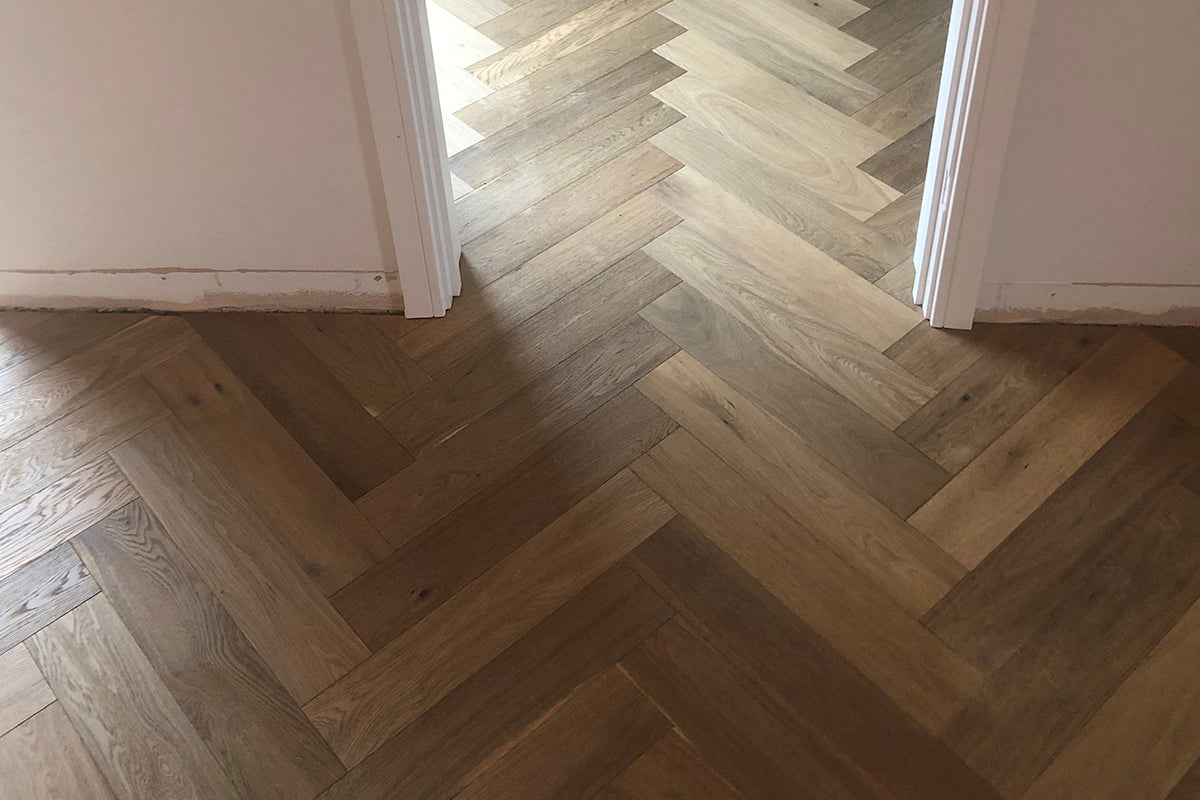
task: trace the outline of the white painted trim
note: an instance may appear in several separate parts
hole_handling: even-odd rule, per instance
[[[399,310],[401,293],[393,277],[379,271],[318,270],[214,270],[150,269],[144,270],[34,271],[0,270],[0,295],[6,308],[98,309],[148,309],[160,311],[241,310],[295,311],[302,310]],[[287,287],[286,291],[264,292],[263,287]]]
[[[970,328],[975,315],[984,264],[1028,42],[1038,0],[954,0],[932,139],[932,145],[914,257],[916,272],[913,295],[933,327]]]
[[[1119,324],[1200,325],[1200,285],[1178,285],[1112,283],[1102,284],[1074,283],[986,282],[981,285],[976,319],[980,321],[1005,322],[1062,321],[1082,323]]]
[[[398,252],[405,251],[401,238],[412,235],[411,219],[417,221],[424,263],[397,263],[407,317],[443,316],[462,287],[458,264],[461,248],[452,214],[453,201],[435,78],[431,40],[424,0],[351,0],[351,7],[391,225]]]

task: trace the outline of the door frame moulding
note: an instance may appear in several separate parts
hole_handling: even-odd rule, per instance
[[[405,239],[413,234],[410,220],[416,219],[423,260],[419,263],[398,262],[397,269],[407,317],[443,317],[462,288],[459,264],[461,245],[453,215],[453,201],[427,13],[423,0],[349,0],[391,226],[397,252],[403,252],[411,244]]]
[[[986,256],[1028,44],[1038,0],[955,0],[952,11],[914,256],[915,275],[913,297],[933,327],[970,328],[975,315]]]

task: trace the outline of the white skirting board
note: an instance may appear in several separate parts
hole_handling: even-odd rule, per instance
[[[274,311],[325,310],[399,311],[404,308],[400,288],[394,276],[381,271],[321,270],[234,270],[230,271],[163,269],[120,271],[0,271],[0,297],[5,308],[108,309],[145,309],[159,311],[193,311],[229,309]]]
[[[981,287],[974,319],[979,322],[1065,321],[1078,323],[1176,325],[1200,325],[1200,285],[1051,283],[994,283],[984,282]]]

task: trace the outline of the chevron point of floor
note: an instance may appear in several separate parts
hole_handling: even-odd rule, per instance
[[[445,320],[319,314],[182,316],[5,312],[0,326],[0,796],[25,800],[393,800],[397,798],[492,800],[1183,800],[1200,797],[1200,330],[1016,325],[934,331],[911,304],[912,255],[950,0],[429,0],[429,16],[464,253],[464,293]]]

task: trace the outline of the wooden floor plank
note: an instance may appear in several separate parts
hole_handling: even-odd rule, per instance
[[[1028,800],[1062,800],[1082,796],[1099,800],[1120,800],[1134,797],[1180,799],[1194,797],[1195,785],[1190,767],[1200,755],[1200,683],[1196,682],[1195,665],[1200,659],[1200,606],[1193,605],[1143,662],[1096,713],[1023,796]],[[1175,787],[1178,781],[1191,781],[1192,786]]]
[[[78,352],[47,368],[0,395],[0,450],[7,448],[49,423],[95,400],[106,392],[134,378],[146,369],[184,349],[196,339],[195,333],[181,319],[170,317],[151,317],[124,329],[87,350]]]
[[[1195,521],[1200,518],[1200,498],[1175,485],[1147,503],[1102,545],[1078,591],[1060,603],[1049,621],[1030,641],[988,677],[980,692],[946,728],[944,739],[1006,797],[1019,796],[1048,765],[1050,761],[1200,595],[1200,549],[1195,534]]]
[[[151,370],[146,376],[191,438],[231,481],[232,485],[268,524],[272,532],[323,594],[332,594],[388,554],[393,549],[331,481],[206,344],[200,343]]]
[[[733,256],[706,238],[699,227],[687,221],[646,246],[644,250],[716,305],[748,327],[766,346],[786,357],[890,429],[900,424],[935,396],[933,390],[885,357],[876,347],[828,324],[820,309],[811,305],[802,281],[790,270],[767,271],[769,264],[749,263]],[[882,298],[901,315],[912,314],[895,303],[891,298]]]
[[[936,731],[950,719],[979,683],[979,673],[888,598],[880,589],[846,563],[688,433],[678,430],[634,464],[633,470],[678,511],[683,514],[831,644],[927,730]]]
[[[507,86],[560,59],[570,55],[659,8],[667,0],[600,0],[551,28],[471,65],[470,72],[495,88]]]
[[[177,704],[238,791],[246,797],[288,799],[313,797],[345,772],[338,761],[226,611],[144,505],[137,500],[76,537],[75,544],[104,589],[106,597]]]
[[[744,796],[736,790],[701,757],[687,740],[676,732],[665,737],[619,775],[602,791],[595,796],[596,800],[744,800]]]
[[[886,355],[935,389],[942,390],[992,348],[991,338],[1001,326],[981,324],[968,331],[945,328],[933,328],[927,323],[921,323],[885,351]]]
[[[1109,338],[1110,332],[1101,327],[1033,325],[1029,326],[1007,326],[1002,336],[992,336],[993,348],[941,391],[937,396],[897,428],[896,432],[950,472],[957,473],[1094,353]]]
[[[56,698],[24,645],[18,643],[5,652],[0,653],[0,750],[5,735],[53,702]],[[7,782],[9,776],[5,773],[3,780]]]
[[[775,688],[793,717],[827,741],[840,757],[887,788],[889,797],[919,800],[970,798],[999,800],[999,796],[940,742],[901,711],[874,685],[684,518],[678,516],[633,552],[633,563],[645,579],[693,624],[705,631],[709,640],[756,675],[756,681]]]
[[[833,52],[825,51],[826,59],[822,60],[819,53],[810,53],[807,39],[789,28],[788,24],[807,15],[785,7],[780,17],[779,4],[756,3],[757,17],[747,17],[745,4],[734,7],[711,0],[675,0],[660,9],[659,13],[690,31],[697,31],[718,46],[783,81],[809,94],[840,112],[850,115],[883,93],[868,83],[845,73],[837,66],[847,57],[869,55],[870,48],[849,37],[843,39],[835,38],[836,45]],[[803,22],[810,30],[822,28],[822,22]]]
[[[332,598],[335,607],[372,649],[376,651],[422,619],[535,534],[580,501],[676,428],[675,423],[630,387],[503,476],[495,484],[440,521]]]
[[[855,114],[853,119],[892,139],[900,139],[934,117],[940,84],[942,65],[938,62],[931,65],[896,88],[876,100]]]
[[[844,32],[875,47],[883,47],[949,7],[951,0],[885,0],[866,12],[842,25],[840,29]]]
[[[653,143],[759,213],[777,223],[853,271],[871,280],[879,277],[912,252],[802,186],[797,186],[784,175],[745,152],[733,150],[716,134],[690,120],[686,119],[651,138]]]
[[[678,348],[642,319],[636,317],[610,330],[454,436],[430,450],[358,503],[368,520],[399,546],[454,510],[506,472],[675,353]]]
[[[631,316],[678,283],[678,279],[647,256],[623,260],[515,328],[487,353],[439,375],[436,380],[380,416],[380,420],[410,452],[419,455],[455,434],[575,352]]]
[[[488,183],[457,204],[455,209],[463,241],[470,242],[558,191],[576,182],[680,119],[681,115],[649,95],[636,100],[597,123],[562,141]],[[481,257],[488,258],[492,254],[485,249]],[[468,254],[480,247],[468,247]]]
[[[885,93],[893,90],[931,65],[940,62],[944,55],[951,10],[947,8],[901,35],[848,68],[847,73],[876,87]]]
[[[466,67],[501,50],[502,46],[434,2],[425,2],[435,60],[440,63],[457,68]]]
[[[906,259],[899,264],[874,283],[875,286],[901,302],[914,311],[920,311],[922,307],[912,302],[915,279],[915,270],[912,259]]]
[[[904,246],[911,247],[915,244],[925,183],[921,182],[898,199],[867,220],[867,225]]]
[[[725,382],[793,430],[814,450],[893,512],[906,517],[949,481],[947,473],[864,412],[772,351],[744,326],[704,299],[700,294],[685,285],[671,290],[642,311],[643,317]]]
[[[28,642],[34,657],[107,781],[122,798],[215,800],[240,797],[186,718],[108,602],[100,594],[33,636]]]
[[[1184,361],[1165,347],[1134,331],[1125,331],[1110,339],[1091,359],[1064,380],[1017,423],[996,440],[909,520],[967,567],[974,567],[1182,369]]]
[[[345,764],[352,767],[436,703],[636,546],[672,515],[672,509],[629,472],[625,470],[513,552],[358,668],[305,706],[305,710]]]
[[[501,0],[432,0],[438,5],[469,25],[478,26],[487,21],[510,11],[512,7]]]
[[[606,118],[681,74],[681,70],[656,54],[647,52],[523,118],[499,132],[453,156],[450,161],[451,169],[463,179],[478,188],[526,162],[561,141],[575,135]]]
[[[925,179],[932,138],[933,121],[931,117],[902,136],[894,143],[859,165],[859,169],[901,193],[910,191]]]
[[[530,260],[520,269],[458,301],[454,313],[434,325],[421,327],[399,341],[400,346],[435,378],[453,367],[476,359],[494,347],[497,339],[540,311],[627,257],[645,258],[642,254],[634,255],[642,246],[678,223],[680,219],[653,198],[643,193]]]
[[[965,573],[965,569],[869,495],[853,487],[848,479],[811,449],[797,435],[735,391],[686,353],[680,353],[639,381],[638,388],[726,462],[745,476],[841,557],[884,589],[898,604],[916,617],[926,613]]]
[[[8,650],[98,592],[99,588],[68,543],[64,543],[22,567],[14,573],[0,581],[0,653]]]
[[[391,800],[396,797],[446,797],[468,783],[482,763],[535,723],[577,685],[610,666],[667,619],[671,610],[628,569],[619,565],[596,580],[387,742],[326,793],[322,800]]]
[[[684,75],[655,90],[654,96],[692,120],[723,137],[731,149],[740,148],[767,162],[794,182],[805,187],[857,219],[865,220],[899,197],[900,193],[856,168],[857,160],[840,147],[829,148],[816,145],[806,136],[794,130],[786,119],[774,120],[740,99],[689,75]]]
[[[655,706],[615,667],[602,673],[572,693],[540,724],[456,797],[462,800],[499,800],[506,798],[526,800],[589,797],[609,782],[670,730],[671,725]]]
[[[429,381],[429,377],[401,351],[366,316],[350,314],[280,314],[277,319],[316,356],[369,413],[377,415]]]
[[[920,321],[920,316],[901,306],[827,255],[776,223],[760,214],[688,166],[656,185],[651,192],[677,214],[702,231],[705,238],[761,270],[786,281],[792,288],[790,294],[804,292],[803,302],[822,319],[821,327],[831,327],[882,350],[899,340]]]
[[[304,703],[367,657],[368,651],[278,541],[258,512],[233,489],[228,477],[222,474],[188,437],[182,426],[171,418],[115,449],[112,455],[164,527],[172,542],[180,549],[218,596],[239,626],[298,703]]]
[[[142,319],[141,315],[120,313],[96,314],[84,312],[61,312],[53,316],[45,315],[19,334],[6,338],[0,348],[0,391],[8,389],[77,352],[88,349]]]
[[[129,481],[107,454],[78,469],[18,503],[0,512],[0,579],[6,578],[30,562],[51,551],[85,528],[137,497]]]
[[[56,703],[43,710],[7,735],[0,738],[0,774],[4,775],[6,791],[16,800],[114,800],[114,796],[61,707]]]
[[[683,32],[683,28],[657,14],[648,14],[539,70],[459,110],[457,117],[485,136],[490,136],[522,120],[590,82],[598,76],[603,76],[668,41]]]
[[[411,461],[398,443],[377,423],[309,350],[270,315],[189,314],[189,323],[258,399],[350,499],[357,499]]]
[[[490,283],[518,268],[530,259],[614,209],[680,168],[680,164],[650,143],[644,142],[624,152],[464,245],[463,258],[479,284]]]
[[[164,418],[168,412],[157,396],[143,380],[135,379],[49,424],[0,453],[0,509],[11,506],[106,453],[114,447]]]
[[[476,26],[476,30],[504,47],[515,45],[552,27],[589,7],[597,0],[530,0],[508,12]]]

